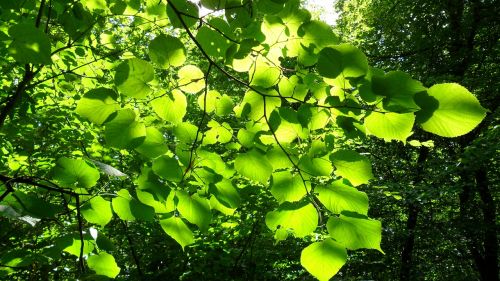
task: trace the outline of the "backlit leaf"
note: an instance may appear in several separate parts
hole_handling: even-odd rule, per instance
[[[283,228],[289,230],[296,237],[304,237],[312,233],[316,228],[318,224],[318,214],[314,206],[310,203],[295,203],[285,202],[276,210],[267,213],[265,220],[266,224],[270,230],[274,231]]]
[[[301,255],[301,265],[310,273],[321,281],[327,281],[337,273],[347,260],[347,253],[345,247],[331,239],[325,239],[324,241],[313,243],[302,250]]]
[[[119,110],[120,106],[116,100],[117,96],[116,92],[110,89],[104,88],[103,87],[91,90],[84,94],[82,99],[78,103],[76,109],[76,113],[94,123],[100,125],[104,123],[110,116],[112,114]]]
[[[356,152],[351,150],[340,150],[331,154],[330,158],[332,162],[336,169],[334,173],[347,179],[355,186],[368,183],[369,180],[373,178],[370,160],[367,157],[363,156]]]
[[[358,191],[356,188],[348,185],[341,180],[337,180],[330,185],[325,186],[319,185],[313,190],[318,193],[317,197],[324,206],[330,211],[335,214],[339,214],[344,211],[350,211],[366,215],[368,211],[368,196],[363,192]]]
[[[383,253],[380,247],[381,237],[381,221],[373,220],[355,213],[344,213],[337,217],[330,217],[327,223],[327,228],[332,238],[349,249],[355,250],[361,248],[376,249]]]
[[[120,270],[113,256],[105,252],[101,252],[97,255],[93,255],[88,258],[87,263],[90,269],[94,271],[98,275],[102,275],[111,278],[115,278],[119,274]]]
[[[263,184],[267,184],[267,182],[272,172],[272,167],[267,159],[264,154],[256,149],[253,149],[245,153],[242,153],[237,156],[235,160],[235,168],[238,173],[252,180],[257,181]]]
[[[135,98],[144,98],[151,94],[152,90],[148,84],[150,82],[154,79],[154,70],[152,66],[149,62],[140,59],[135,58],[124,61],[116,68],[114,82],[120,93],[127,96]]]
[[[95,167],[86,161],[82,159],[72,159],[64,157],[60,157],[56,163],[56,165],[53,170],[53,178],[57,181],[63,186],[68,187],[76,187],[89,188],[95,185],[100,177],[99,172]]]
[[[417,121],[424,130],[444,137],[456,137],[468,133],[480,123],[486,115],[486,110],[481,106],[476,97],[471,94],[467,89],[455,83],[446,83],[432,86],[427,92],[416,96],[417,104],[423,109],[417,113]]]
[[[112,203],[113,211],[117,214],[120,219],[128,221],[142,220],[147,221],[152,221],[154,218],[154,209],[147,205],[143,204],[131,196],[129,192],[125,189],[121,189],[121,190],[117,192],[117,197],[112,199]]]
[[[193,243],[194,243],[194,237],[192,232],[187,225],[183,222],[181,218],[173,216],[167,219],[160,220],[160,224],[163,229],[166,233],[180,244],[182,248]]]
[[[149,56],[152,62],[158,65],[163,68],[176,67],[183,65],[186,59],[186,50],[182,42],[178,38],[168,35],[161,34],[151,41],[149,45]]]

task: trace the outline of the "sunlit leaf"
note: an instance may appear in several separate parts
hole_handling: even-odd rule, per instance
[[[135,112],[131,109],[123,109],[118,111],[115,117],[110,121],[106,123],[105,130],[104,134],[106,142],[110,145],[119,148],[134,148],[142,144],[146,136],[146,128],[144,124],[136,121],[136,117]]]
[[[115,84],[121,94],[135,98],[144,98],[151,94],[153,89],[147,84],[154,79],[154,70],[152,66],[149,62],[139,59],[135,58],[124,61],[120,64],[116,69],[114,80]]]
[[[476,97],[471,94],[467,89],[455,83],[446,83],[432,86],[427,92],[416,96],[417,104],[423,109],[417,113],[417,121],[424,130],[444,137],[456,137],[468,133],[480,123],[486,115],[486,110],[481,106]]]
[[[363,192],[358,191],[356,188],[348,185],[341,180],[337,180],[331,184],[323,186],[321,185],[316,187],[314,191],[318,194],[317,197],[322,204],[330,211],[335,214],[339,214],[344,211],[350,211],[366,215],[368,211],[368,196]]]
[[[194,243],[194,237],[192,232],[187,225],[183,222],[181,218],[173,216],[167,219],[160,220],[160,224],[163,229],[166,233],[180,244],[183,249],[188,245]]]
[[[98,224],[104,226],[110,222],[113,216],[111,206],[111,202],[103,199],[100,195],[90,199],[90,200],[81,207],[81,212],[83,216],[88,222]]]
[[[186,59],[186,51],[182,42],[178,38],[168,35],[161,34],[151,41],[149,45],[149,56],[152,62],[164,68],[169,68],[170,66],[177,67],[183,65]]]
[[[119,274],[120,270],[113,256],[105,252],[102,252],[97,255],[93,255],[88,258],[87,263],[90,269],[96,272],[96,274],[106,276],[110,278],[115,278]]]
[[[103,87],[91,90],[84,94],[82,99],[78,103],[76,109],[76,113],[94,123],[99,124],[97,125],[103,124],[111,115],[121,108],[116,100],[118,96],[115,91]]]
[[[310,203],[293,203],[285,202],[276,210],[267,213],[265,221],[269,229],[273,231],[283,228],[289,230],[296,237],[303,237],[312,233],[316,228],[318,224],[318,214],[314,206]]]
[[[152,221],[154,218],[154,209],[147,205],[143,204],[131,196],[129,192],[125,189],[121,189],[121,190],[117,192],[117,196],[112,199],[112,203],[113,211],[117,214],[120,219],[128,221],[142,220],[147,221]]]
[[[264,154],[256,149],[253,149],[249,151],[238,155],[235,160],[235,168],[238,173],[252,180],[257,181],[263,184],[267,184],[267,182],[272,172],[272,166],[266,158]]]
[[[313,243],[302,250],[301,255],[301,265],[310,273],[321,281],[327,281],[337,273],[347,260],[347,253],[345,247],[331,239],[325,239],[324,241]]]
[[[332,238],[333,238],[348,249],[356,250],[361,248],[376,249],[383,253],[380,247],[381,237],[381,221],[373,220],[355,213],[344,213],[337,217],[330,217],[327,223],[327,228]]]
[[[334,173],[347,179],[355,186],[368,183],[369,180],[373,178],[370,160],[367,157],[363,156],[356,152],[351,150],[339,150],[330,155],[332,162],[336,169]]]
[[[53,178],[57,181],[62,185],[66,187],[77,187],[88,188],[94,186],[100,178],[99,171],[92,165],[88,162],[82,159],[72,159],[64,157],[58,158],[58,160],[52,172],[53,174]]]

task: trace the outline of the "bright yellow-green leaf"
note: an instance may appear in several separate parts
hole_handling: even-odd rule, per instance
[[[114,81],[120,93],[127,96],[135,98],[144,98],[151,94],[152,90],[148,84],[150,82],[154,79],[154,69],[150,63],[140,59],[132,58],[121,63],[116,69],[115,77]]]
[[[160,220],[160,224],[162,228],[166,233],[180,244],[182,248],[193,243],[194,243],[194,237],[192,232],[183,220],[179,217],[173,216],[167,219]]]
[[[186,59],[186,50],[182,42],[178,38],[168,35],[161,34],[151,41],[149,48],[149,56],[152,62],[158,65],[163,68],[176,67],[183,65]]]
[[[466,134],[476,127],[486,116],[486,110],[480,104],[476,97],[471,94],[467,89],[455,83],[447,83],[443,84],[438,84],[431,87],[426,94],[417,95],[416,99],[417,104],[423,109],[417,113],[417,121],[424,130],[444,137],[455,137]]]
[[[165,143],[165,139],[161,132],[156,129],[157,128],[152,127],[148,127],[146,130],[146,137],[141,145],[135,148],[136,152],[137,151],[146,157],[151,158],[155,158],[167,152],[168,150],[167,144]]]
[[[170,157],[166,155],[164,155],[157,158],[153,161],[153,169],[154,173],[164,179],[176,182],[180,182],[183,177],[183,171],[178,161],[174,158]]]
[[[271,165],[263,153],[256,149],[253,149],[245,153],[242,153],[237,156],[235,160],[235,168],[238,173],[252,180],[257,181],[263,184],[267,184],[269,178],[272,172],[272,167]]]
[[[72,159],[64,157],[58,158],[58,160],[53,170],[53,178],[57,181],[63,186],[68,187],[74,187],[89,188],[95,185],[100,177],[99,171],[90,163],[82,159]]]
[[[83,216],[88,222],[98,224],[104,226],[111,221],[113,215],[111,207],[111,202],[103,199],[101,196],[96,196],[91,199],[81,207],[81,212]]]
[[[116,100],[117,96],[116,92],[110,89],[104,88],[103,87],[91,90],[84,94],[82,98],[78,103],[76,109],[76,113],[94,123],[100,125],[104,123],[110,116],[112,114],[119,110],[120,106]]]
[[[303,183],[301,179],[298,175],[294,175],[289,171],[280,171],[272,174],[271,191],[272,194],[278,201],[280,203],[287,201],[291,202],[298,201],[304,197],[307,193],[306,188]]]
[[[370,160],[367,157],[363,156],[356,152],[351,150],[340,150],[331,154],[330,158],[332,162],[336,169],[334,173],[349,180],[353,186],[357,186],[361,184],[366,184],[369,180],[373,178]]]
[[[324,206],[330,211],[335,214],[339,214],[344,211],[350,211],[366,215],[368,211],[368,196],[363,192],[358,191],[357,189],[345,183],[341,180],[337,180],[330,185],[324,186],[318,186],[313,190],[318,194],[317,197]]]
[[[381,138],[387,141],[394,140],[406,141],[407,138],[411,135],[413,126],[415,119],[415,115],[412,113],[406,113],[402,114],[394,113],[385,113],[373,112],[368,116],[366,117],[364,122],[365,126],[369,133],[379,138]]]
[[[348,249],[356,250],[361,248],[376,249],[383,253],[380,247],[381,237],[381,222],[379,221],[370,219],[364,216],[353,213],[344,213],[337,217],[330,217],[327,223],[327,228],[332,238],[333,238]]]
[[[147,205],[143,204],[131,196],[129,192],[125,189],[121,189],[121,190],[117,192],[117,196],[112,199],[112,203],[113,211],[117,214],[120,219],[128,221],[142,220],[147,221],[153,221],[154,217],[154,209]]]
[[[310,203],[295,203],[285,202],[276,210],[267,213],[265,221],[269,229],[273,231],[283,228],[290,231],[296,237],[304,237],[312,233],[317,228],[318,222],[318,214],[314,206]]]
[[[90,269],[96,272],[97,275],[102,275],[110,278],[114,278],[118,275],[120,271],[120,267],[117,265],[113,256],[105,252],[102,252],[97,255],[93,255],[88,258],[87,263]]]
[[[135,121],[136,117],[135,112],[131,109],[122,109],[117,112],[116,116],[108,122],[106,123],[104,135],[106,142],[110,145],[114,147],[121,148],[134,148],[142,144],[146,136],[146,128],[144,124],[137,121]]]
[[[302,250],[301,255],[301,265],[310,273],[321,281],[327,281],[334,276],[347,261],[347,252],[344,246],[330,239],[325,239],[324,241],[313,243]]]
[[[178,90],[174,90],[170,93],[166,93],[165,96],[156,99],[151,102],[151,105],[156,114],[161,118],[174,124],[180,123],[185,115],[187,110],[187,100],[185,95],[180,91]]]
[[[192,65],[187,65],[183,67],[177,72],[179,77],[178,84],[181,90],[187,93],[195,94],[199,92],[205,88],[205,81],[204,77],[205,77],[204,73],[196,66]]]

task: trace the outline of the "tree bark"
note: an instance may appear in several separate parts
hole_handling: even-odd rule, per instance
[[[420,212],[421,208],[419,204],[415,200],[408,203],[408,217],[406,222],[407,234],[403,246],[401,256],[400,281],[406,281],[411,280],[411,274],[413,255],[413,251],[415,243],[415,234],[418,220],[418,216]],[[419,151],[419,155],[417,160],[414,179],[414,185],[418,185],[422,182],[424,165],[428,155],[429,149],[422,146]]]
[[[489,189],[487,174],[485,169],[480,170],[476,171],[475,176],[476,185],[481,201],[481,207],[483,215],[483,225],[484,229],[483,244],[484,252],[482,260],[482,263],[477,264],[482,281],[499,281],[498,253],[498,249],[496,225],[496,212],[495,203]]]

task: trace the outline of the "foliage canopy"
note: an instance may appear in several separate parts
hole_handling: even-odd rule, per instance
[[[329,280],[347,262],[347,250],[374,249],[381,251],[381,222],[367,217],[369,199],[360,189],[374,177],[369,159],[358,149],[369,136],[404,142],[418,129],[444,137],[456,137],[467,133],[480,123],[487,112],[468,90],[457,84],[438,84],[428,88],[402,72],[385,72],[369,66],[366,56],[355,46],[341,43],[329,26],[312,18],[297,0],[201,1],[202,7],[218,11],[200,17],[200,6],[185,0],[110,1],[100,0],[64,1],[29,0],[25,1],[0,1],[0,42],[2,77],[0,126],[1,153],[0,214],[12,220],[2,224],[11,230],[16,223],[42,224],[41,243],[26,251],[17,242],[0,257],[1,275],[20,274],[34,264],[47,264],[61,260],[63,251],[78,258],[78,268],[69,271],[89,278],[118,277],[123,267],[115,260],[120,253],[105,236],[118,231],[118,225],[144,224],[152,229],[159,226],[185,250],[227,217],[240,218],[239,209],[250,201],[248,190],[255,192],[273,208],[261,217],[278,242],[295,237],[309,242],[300,255],[301,265],[318,280]]]

